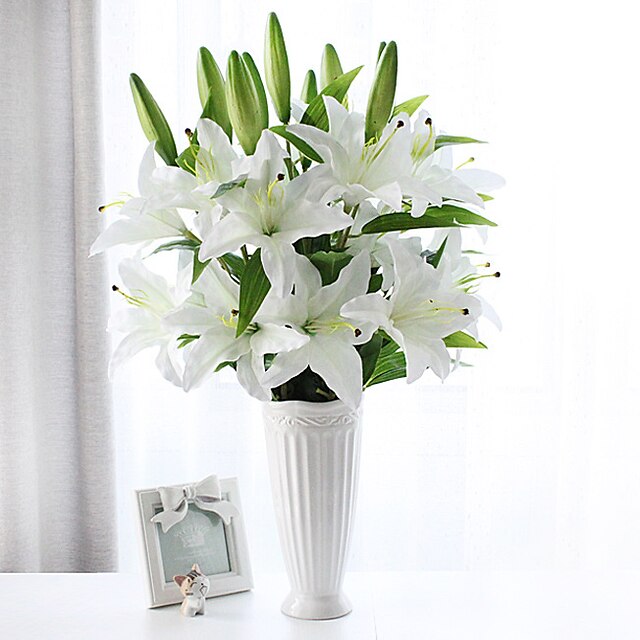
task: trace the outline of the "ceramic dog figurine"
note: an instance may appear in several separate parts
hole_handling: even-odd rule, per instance
[[[207,576],[202,573],[198,564],[194,564],[191,570],[185,575],[178,575],[173,578],[176,583],[179,587],[184,598],[181,608],[181,612],[184,616],[191,617],[205,613],[205,599],[210,587],[210,582]]]

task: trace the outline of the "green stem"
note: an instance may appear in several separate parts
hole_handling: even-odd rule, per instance
[[[245,263],[249,261],[249,255],[247,250],[246,245],[242,245],[241,250],[242,256],[245,262]]]
[[[233,276],[231,272],[226,264],[223,259],[219,257],[217,260],[223,269],[223,270],[227,272],[229,276],[233,279]]]
[[[342,233],[337,243],[336,248],[338,249],[342,249],[345,247],[350,235],[351,226],[345,229]],[[349,212],[345,207],[345,212],[348,213],[354,220],[358,210],[359,205],[355,205]]]
[[[287,139],[286,144],[286,149],[288,157],[289,158],[285,158],[285,165],[289,179],[291,180],[296,176],[296,172],[294,164],[291,157],[291,146],[289,141]]]

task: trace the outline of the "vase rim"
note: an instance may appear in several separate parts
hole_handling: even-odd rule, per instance
[[[362,406],[362,402],[354,409],[345,404],[342,400],[337,400],[326,402],[313,402],[301,400],[269,401],[262,402],[263,407],[263,411],[273,414],[276,413],[281,414],[302,413],[308,415],[323,415],[330,414],[359,413]]]

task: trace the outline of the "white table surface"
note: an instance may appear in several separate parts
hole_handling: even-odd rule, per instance
[[[640,636],[640,572],[591,573],[503,572],[431,572],[423,573],[359,573],[347,575],[346,590],[354,605],[354,613],[335,621],[311,622],[290,619],[279,613],[279,604],[286,592],[286,579],[280,575],[257,576],[255,589],[251,592],[207,600],[207,614],[190,620],[181,616],[177,605],[151,610],[146,609],[144,586],[139,576],[127,574],[0,574],[0,639],[36,640],[167,639],[282,640],[503,640],[638,640]]]

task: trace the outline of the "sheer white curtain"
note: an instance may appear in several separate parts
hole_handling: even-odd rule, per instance
[[[88,249],[100,226],[96,208],[101,199],[102,168],[99,93],[98,3],[90,0],[4,1],[0,5],[0,274],[0,571],[110,571],[117,566],[112,437],[109,390],[105,372],[108,358],[105,332],[107,287],[104,262],[88,258]]]
[[[327,40],[335,44],[346,68],[368,64],[351,95],[362,109],[379,40],[397,39],[400,53],[399,99],[429,92],[428,109],[446,131],[490,140],[491,145],[474,149],[479,166],[501,171],[509,184],[489,209],[500,225],[486,247],[503,278],[488,283],[484,293],[499,310],[505,327],[501,334],[487,327],[483,337],[491,349],[468,357],[476,367],[457,371],[444,386],[428,378],[410,387],[399,381],[367,391],[363,465],[352,569],[465,569],[640,568],[640,486],[638,409],[640,347],[636,334],[640,312],[633,281],[640,227],[637,205],[625,192],[636,181],[638,96],[632,85],[632,24],[619,1],[590,12],[584,3],[424,0],[348,2],[328,0],[316,11],[299,2],[119,1],[105,3],[103,21],[108,189],[135,189],[135,168],[145,146],[129,96],[127,73],[138,72],[161,104],[176,133],[193,126],[199,113],[195,76],[196,48],[206,44],[222,64],[229,49],[249,50],[260,60],[266,11],[277,10],[286,34],[296,88],[310,66],[318,68],[321,49]],[[258,570],[279,569],[258,406],[225,373],[188,397],[158,378],[150,354],[129,365],[114,381],[123,569],[136,567],[133,520],[129,517],[132,488],[196,479],[212,472],[240,477],[254,563]]]

